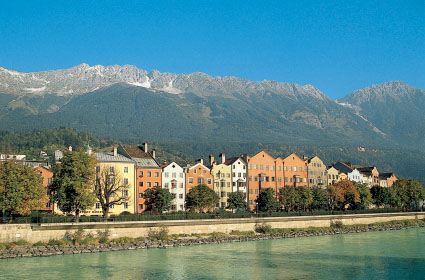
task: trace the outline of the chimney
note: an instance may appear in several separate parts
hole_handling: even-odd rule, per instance
[[[113,155],[116,156],[117,156],[117,148],[118,147],[114,146],[113,151]]]
[[[214,161],[215,159],[213,154],[210,154],[209,157],[210,165],[213,165],[214,163]]]
[[[72,152],[72,146],[69,146],[68,149],[69,152]]]
[[[152,151],[152,156],[155,160],[156,155],[156,151],[154,148]]]
[[[148,151],[148,143],[144,142],[146,143],[143,143],[143,150],[146,154]]]
[[[199,161],[203,166],[203,160],[202,157]]]
[[[220,155],[221,159],[221,162],[224,163],[226,159],[225,157],[225,153],[221,153]]]

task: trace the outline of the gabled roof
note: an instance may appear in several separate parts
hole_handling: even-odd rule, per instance
[[[373,166],[370,167],[358,167],[357,170],[361,173],[369,176],[373,174],[372,173],[373,169],[377,168]]]
[[[354,169],[349,166],[345,163],[341,162],[336,162],[333,166],[333,167],[341,172],[346,174],[351,173]]]
[[[196,164],[192,166],[188,166],[187,168],[188,170],[193,169],[199,165],[203,165],[201,166],[208,170],[209,170],[211,169],[207,167],[207,166],[200,162],[196,163]]]
[[[151,152],[145,152],[142,147],[135,145],[120,145],[119,148],[119,153],[121,153],[129,157],[135,161],[137,166],[139,167],[146,168],[160,168],[160,166],[157,161],[153,157]]]
[[[395,174],[391,172],[387,173],[381,173],[379,174],[379,178],[385,180],[393,176],[395,176]]]
[[[318,156],[316,155],[311,157],[310,156],[307,160],[309,164],[314,158],[315,158],[319,159],[322,163],[323,162],[321,158]]]
[[[241,157],[231,157],[233,158],[225,159],[227,160],[223,163],[226,165],[230,165],[237,161],[239,159],[244,163],[246,164],[245,160]]]
[[[126,162],[133,163],[135,162],[131,159],[124,156],[125,155],[117,154],[115,157],[113,152],[97,152],[96,154],[95,152],[97,162]]]
[[[306,160],[303,159],[295,153],[291,153],[291,154],[284,158],[283,160],[285,161],[286,159],[290,159],[289,158],[294,156],[298,158],[299,160],[304,161]]]

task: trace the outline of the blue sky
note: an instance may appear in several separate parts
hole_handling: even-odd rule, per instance
[[[66,68],[85,62],[91,65],[132,64],[147,70],[157,69],[164,72],[187,73],[200,71],[219,76],[232,75],[254,80],[274,80],[314,85],[331,97],[339,98],[356,89],[373,84],[391,80],[402,80],[414,86],[425,88],[425,1],[254,1],[106,1],[45,1],[0,1],[0,66],[21,71],[36,71]]]

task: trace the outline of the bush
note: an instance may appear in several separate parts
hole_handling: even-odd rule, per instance
[[[45,242],[39,241],[35,243],[32,245],[35,247],[45,246],[47,244]]]
[[[47,243],[47,245],[52,246],[64,246],[69,244],[70,242],[66,240],[62,239],[50,239]]]
[[[226,236],[226,234],[222,232],[213,232],[209,234],[209,237],[213,239],[218,239],[222,238]]]
[[[243,236],[247,237],[250,236],[254,236],[255,234],[255,232],[253,231],[246,231],[232,230],[230,233],[230,235],[239,236]]]
[[[108,241],[110,236],[110,232],[107,228],[105,231],[97,231],[97,235],[99,243],[102,244],[106,244]]]
[[[331,228],[340,229],[344,227],[343,223],[341,222],[343,221],[337,220],[332,220],[330,224],[330,226]]]
[[[29,245],[29,242],[25,240],[22,239],[12,242],[13,245],[18,246],[25,246]]]
[[[113,239],[109,242],[111,243],[120,244],[126,244],[130,243],[134,241],[134,239],[129,237],[121,237],[119,238]]]
[[[0,243],[0,251],[3,250],[5,250],[9,248],[9,245],[5,243]]]
[[[150,229],[148,233],[148,239],[153,240],[159,240],[157,241],[163,240],[167,240],[169,239],[168,228],[165,226],[161,226],[157,229]]]
[[[269,225],[264,223],[262,224],[256,224],[255,227],[255,232],[262,234],[271,234],[273,230],[271,226],[272,225]]]

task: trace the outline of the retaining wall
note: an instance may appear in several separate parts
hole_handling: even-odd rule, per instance
[[[341,215],[308,216],[286,217],[256,218],[221,219],[207,220],[185,220],[163,221],[116,222],[88,223],[63,223],[41,224],[0,224],[0,242],[12,242],[22,239],[32,243],[40,241],[48,241],[51,239],[59,239],[63,238],[66,232],[72,232],[81,228],[88,232],[95,234],[99,231],[109,230],[111,238],[126,237],[131,237],[133,238],[147,236],[150,229],[155,229],[161,226],[167,226],[170,234],[205,234],[215,232],[229,233],[233,230],[246,231],[252,231],[257,223],[265,223],[270,225],[274,228],[296,228],[319,227],[329,227],[333,221],[341,221],[344,225],[367,224],[400,220],[425,219],[425,212],[409,212],[407,213],[365,214]]]

